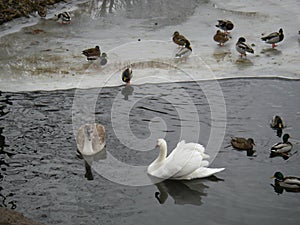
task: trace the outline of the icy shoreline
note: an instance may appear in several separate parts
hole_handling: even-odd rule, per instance
[[[300,79],[300,73],[298,72],[300,43],[297,31],[297,12],[286,6],[299,5],[297,1],[289,0],[283,7],[280,2],[271,5],[267,2],[258,9],[255,2],[247,6],[236,0],[220,4],[215,2],[202,2],[192,11],[184,12],[191,9],[179,8],[177,14],[186,13],[186,17],[174,25],[175,13],[171,14],[170,4],[161,9],[165,13],[165,17],[159,17],[148,10],[146,6],[135,5],[129,11],[121,10],[103,17],[92,17],[96,12],[89,12],[91,5],[87,5],[75,10],[71,26],[60,26],[49,19],[41,21],[38,24],[0,38],[0,45],[6,47],[1,50],[0,59],[0,90],[16,92],[21,91],[48,90],[80,88],[90,88],[122,85],[121,77],[121,70],[129,64],[133,64],[134,74],[133,85],[148,83],[201,81],[234,78],[280,78],[296,80]],[[217,30],[214,26],[219,18],[231,19],[235,24],[235,28],[232,32],[232,39],[223,47],[219,47],[211,38]],[[191,40],[193,50],[192,55],[186,60],[179,60],[173,58],[176,47],[171,40],[171,35],[177,29]],[[108,54],[108,64],[102,68],[98,62],[91,63],[86,61],[81,53],[82,49],[98,45]],[[278,30],[280,26],[284,28],[285,38],[275,50],[260,40],[261,34]],[[235,49],[235,43],[237,39],[241,35],[246,37],[248,43],[254,45],[255,55],[248,55],[247,59],[241,60]],[[31,34],[33,29],[39,29],[46,31],[36,35]],[[161,7],[153,3],[155,7]]]

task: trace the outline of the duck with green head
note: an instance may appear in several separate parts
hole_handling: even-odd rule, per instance
[[[280,172],[275,172],[273,176],[270,178],[275,178],[275,185],[279,185],[284,188],[297,190],[300,191],[300,178],[294,176],[290,176],[284,177],[284,175]]]
[[[292,150],[293,146],[291,142],[288,141],[288,140],[291,136],[288,134],[284,134],[282,140],[284,141],[277,143],[271,147],[271,151],[270,156],[271,158],[277,156],[281,156],[285,159],[288,159],[289,157],[288,153]]]

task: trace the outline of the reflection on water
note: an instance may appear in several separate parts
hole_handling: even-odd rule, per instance
[[[134,90],[135,89],[131,86],[133,85],[126,85],[122,90],[121,92],[124,97],[124,100],[128,100],[130,95],[132,95]]]
[[[84,160],[85,172],[85,176],[87,179],[88,180],[94,180],[94,177],[92,171],[92,167],[93,163],[102,163],[98,161],[108,158],[107,157],[106,147],[99,152],[94,155],[89,156],[85,156],[81,155],[79,151],[77,149],[77,154],[78,158],[82,159]]]
[[[182,181],[166,180],[162,182],[155,184],[160,192],[155,192],[155,196],[157,200],[158,200],[160,204],[164,204],[167,199],[169,195],[174,199],[174,203],[182,205],[185,204],[201,205],[202,201],[201,197],[206,195],[207,194],[203,191],[209,186],[207,186],[202,183],[198,184],[196,190],[194,190],[190,187],[188,182],[192,182],[193,181],[184,182]]]
[[[166,180],[155,184],[157,188],[159,191],[155,193],[155,197],[158,201],[160,204],[164,204],[169,196],[170,196],[174,199],[174,203],[180,205],[188,204],[195,205],[200,205],[204,202],[202,202],[202,198],[203,196],[207,196],[207,191],[205,190],[209,188],[209,186],[205,185],[204,182],[209,180],[215,182],[223,180],[221,179],[220,179],[215,176],[211,176],[210,178],[202,179],[197,179],[188,181],[182,180]]]

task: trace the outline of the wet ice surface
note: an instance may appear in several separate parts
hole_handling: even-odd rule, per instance
[[[298,21],[299,15],[295,9],[299,8],[299,1],[273,2],[252,2],[246,5],[239,1],[228,1],[221,3],[214,1],[190,1],[186,4],[176,3],[172,1],[155,1],[148,4],[141,1],[131,6],[117,5],[114,13],[99,17],[101,4],[95,6],[95,0],[79,6],[78,10],[73,11],[73,20],[70,26],[58,24],[50,18],[40,20],[36,26],[26,27],[19,32],[1,37],[0,41],[1,49],[1,86],[1,90],[44,90],[63,89],[75,87],[92,87],[113,86],[121,84],[119,71],[122,67],[131,63],[140,62],[136,67],[136,84],[148,83],[149,74],[164,78],[168,67],[174,67],[189,74],[190,78],[184,78],[180,75],[172,77],[171,81],[196,80],[203,80],[230,77],[246,77],[250,76],[259,77],[269,76],[278,77],[299,78],[298,68],[299,60]],[[176,29],[189,38],[192,44],[193,52],[189,59],[184,62],[173,59],[177,48],[171,40],[171,36]],[[235,29],[231,32],[232,38],[222,49],[215,43],[212,38],[216,31],[215,25],[217,19],[231,19],[235,25]],[[105,67],[101,67],[98,62],[92,64],[86,61],[81,51],[86,48],[93,47],[100,44],[101,49],[108,53],[109,64]],[[249,44],[254,44],[255,55],[249,55],[246,60],[241,60],[235,49],[235,44],[239,36],[244,36]],[[284,30],[285,38],[276,49],[271,49],[269,44],[264,43],[259,39],[264,34],[278,31],[281,26]],[[35,30],[42,30],[34,35]],[[155,78],[150,81],[158,83]]]
[[[299,140],[291,140],[294,145],[293,156],[286,161],[281,158],[269,158],[270,147],[280,140],[269,126],[269,122],[274,114],[282,115],[288,127],[283,131],[290,133],[293,137],[298,138],[299,122],[299,81],[260,79],[233,79],[220,81],[226,103],[227,117],[226,134],[216,157],[210,167],[225,167],[226,170],[216,175],[219,180],[202,179],[189,182],[176,182],[168,181],[154,185],[140,186],[131,186],[115,183],[117,177],[121,181],[132,179],[132,174],[125,174],[118,164],[108,165],[111,157],[127,165],[146,167],[159,153],[154,149],[155,138],[148,144],[141,146],[153,131],[164,134],[170,150],[174,148],[182,135],[188,139],[194,136],[196,127],[200,128],[198,141],[207,147],[211,131],[211,111],[202,88],[196,82],[133,86],[133,91],[126,101],[124,94],[124,87],[103,88],[98,96],[98,89],[91,89],[81,92],[89,100],[91,96],[96,95],[98,99],[95,108],[95,121],[105,125],[107,132],[107,152],[87,160],[92,166],[91,171],[85,169],[84,161],[76,156],[76,146],[72,118],[75,90],[44,92],[46,91],[11,93],[4,91],[1,95],[1,165],[1,196],[6,196],[1,204],[8,207],[15,205],[17,210],[32,218],[47,224],[176,224],[198,223],[205,224],[294,224],[300,219],[298,213],[299,194],[286,192],[278,196],[271,186],[273,182],[270,178],[277,169],[287,175],[299,175]],[[118,132],[124,124],[117,126],[112,125],[120,121],[113,117],[111,111],[117,101],[120,112],[126,109],[128,104],[134,103],[129,114],[129,122],[131,130],[140,143],[121,143],[131,134],[125,133],[121,138]],[[242,136],[254,138],[256,145],[256,157],[247,157],[245,152],[240,152],[227,147],[231,136]],[[188,118],[177,112],[186,107],[186,98],[179,90],[186,91],[196,107],[199,120],[195,122],[192,113]],[[157,124],[158,116],[166,126],[156,126],[150,123]],[[212,86],[212,81],[202,83],[202,87]],[[171,98],[177,100],[172,103],[167,102]],[[87,103],[82,99],[82,106]],[[156,198],[155,192],[161,193]],[[164,90],[162,94],[156,90]]]

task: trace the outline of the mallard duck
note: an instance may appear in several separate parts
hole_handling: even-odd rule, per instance
[[[57,22],[61,23],[62,24],[69,24],[71,21],[71,17],[69,13],[67,12],[61,12],[63,13],[59,13],[57,16]]]
[[[228,31],[233,29],[234,27],[233,23],[231,21],[227,20],[218,20],[218,24],[215,26],[225,31],[225,33],[229,34],[227,33],[229,33]]]
[[[287,159],[289,157],[288,154],[292,149],[293,147],[292,142],[291,144],[288,140],[291,136],[288,134],[284,134],[282,140],[284,141],[275,144],[275,145],[272,146],[271,151],[270,157],[281,156],[285,159]]]
[[[133,76],[132,74],[132,70],[131,67],[129,67],[125,69],[122,74],[122,81],[129,85],[131,80]]]
[[[254,51],[249,45],[245,43],[246,41],[247,40],[243,37],[240,37],[237,42],[236,45],[236,49],[241,55],[242,58],[243,54],[246,58],[246,52],[252,53],[253,55]]]
[[[252,156],[255,151],[254,152],[253,148],[255,145],[254,140],[251,138],[245,139],[247,138],[237,137],[232,137],[231,140],[231,145],[235,148],[239,150],[246,150],[247,152],[247,156]]]
[[[218,42],[220,46],[224,46],[224,43],[228,41],[230,38],[226,33],[219,30],[217,30],[217,31],[213,38],[216,42]]]
[[[108,62],[107,58],[107,54],[106,53],[102,53],[100,57],[100,63],[102,66],[107,64],[107,60]]]
[[[281,42],[284,38],[283,29],[281,28],[280,27],[279,32],[274,32],[268,35],[261,38],[264,41],[269,44],[272,44],[272,48],[275,48],[277,46],[276,43]]]
[[[282,117],[278,116],[279,115],[274,115],[272,119],[270,124],[271,128],[276,129],[280,128],[280,129],[284,128],[284,125]]]
[[[191,52],[192,50],[190,42],[182,35],[178,33],[180,32],[176,31],[175,31],[173,35],[173,38],[172,39],[174,43],[182,47],[184,47],[190,50]]]
[[[101,47],[97,46],[94,48],[87,49],[82,51],[82,55],[83,53],[87,58],[87,60],[95,60],[100,57],[101,53],[100,48]]]
[[[270,178],[275,178],[275,185],[279,185],[284,188],[291,189],[299,189],[300,192],[300,178],[292,176],[283,177],[285,176],[280,172],[275,172],[275,174]]]
[[[271,128],[277,131],[277,136],[280,137],[281,137],[282,133],[282,130],[284,127],[283,119],[280,116],[276,115],[274,116],[273,117],[270,124]]]

